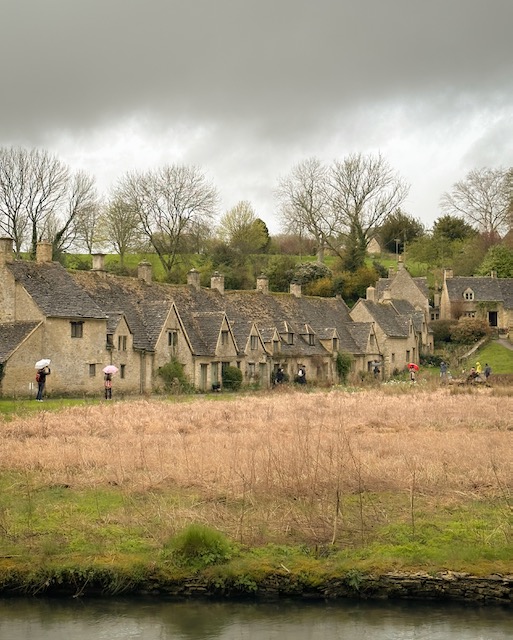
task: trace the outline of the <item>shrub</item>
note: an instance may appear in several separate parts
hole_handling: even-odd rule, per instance
[[[451,336],[453,328],[456,326],[457,322],[456,320],[438,320],[431,322],[430,326],[433,332],[433,336],[435,345],[441,343],[446,343],[451,342]]]
[[[232,366],[227,366],[223,371],[222,375],[223,385],[225,389],[233,390],[234,391],[239,390],[242,384],[243,376],[242,372],[239,368]]]
[[[452,329],[451,336],[452,341],[462,344],[471,344],[490,334],[490,329],[486,321],[479,319],[467,317],[462,317]]]
[[[191,390],[191,386],[184,372],[184,366],[176,358],[172,358],[170,362],[167,363],[158,369],[158,375],[162,380],[166,391],[178,393]]]
[[[338,352],[336,359],[336,368],[341,382],[345,383],[348,375],[351,369],[352,360],[350,354]]]
[[[199,568],[226,562],[231,558],[232,551],[231,546],[227,538],[221,532],[206,526],[196,523],[190,525],[171,539],[164,545],[165,551],[169,550],[175,562],[180,566],[193,566]]]

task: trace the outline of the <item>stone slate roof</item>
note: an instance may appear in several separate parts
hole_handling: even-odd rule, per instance
[[[375,321],[389,337],[394,337],[407,338],[409,334],[408,330],[409,326],[409,318],[404,316],[400,316],[392,304],[377,303],[367,300],[363,300],[359,301],[364,305]]]
[[[8,359],[16,349],[41,322],[14,322],[12,323],[0,323],[0,364],[8,360]]]
[[[124,315],[133,337],[133,348],[154,351],[156,341],[165,316],[170,308],[170,304],[166,305],[162,299],[152,295],[151,287],[145,287],[143,282],[134,278],[125,278],[103,274],[91,271],[77,271],[71,275],[76,283],[83,288],[108,317],[108,330],[114,330],[119,322],[121,315]]]
[[[366,354],[370,333],[372,329],[372,323],[362,322],[353,322],[351,323],[347,323],[346,328],[357,347],[358,351],[352,351],[352,353]],[[343,350],[348,351],[348,348]]]
[[[215,354],[219,336],[221,331],[222,324],[226,316],[224,312],[218,311],[213,311],[209,312],[204,312],[192,313],[193,317],[199,328],[199,333],[201,336],[205,346],[203,352],[199,352],[198,355],[203,355],[210,356]]]
[[[106,318],[105,314],[84,290],[78,286],[66,269],[56,262],[42,263],[19,260],[5,264],[12,273],[16,281],[23,286],[46,317],[83,318]]]
[[[450,301],[463,300],[463,294],[467,289],[471,289],[474,294],[474,300],[478,302],[502,302],[507,309],[513,309],[513,278],[473,277],[452,277],[445,280]]]
[[[385,290],[389,289],[392,282],[394,278],[380,278],[376,284],[376,292],[378,299],[382,299]],[[429,299],[430,294],[427,279],[426,277],[412,277],[411,279],[417,286],[425,298]]]
[[[289,294],[270,293],[266,294],[255,291],[226,291],[224,297],[226,312],[234,331],[240,331],[242,327],[250,328],[250,322],[255,322],[264,340],[270,340],[275,326],[282,335],[291,331],[296,335],[293,346],[281,341],[281,354],[287,356],[326,355],[326,350],[319,340],[334,337],[336,332],[340,339],[340,348],[350,353],[361,353],[361,349],[345,325],[352,322],[347,305],[341,298],[322,298],[306,296],[296,297]],[[314,344],[310,345],[301,335],[308,335],[308,328],[314,332]],[[238,337],[239,344],[243,339]]]

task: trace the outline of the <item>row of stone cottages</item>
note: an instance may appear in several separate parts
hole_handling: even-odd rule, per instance
[[[35,384],[35,361],[45,357],[52,359],[52,370],[47,389],[49,393],[96,394],[101,391],[104,365],[114,364],[120,369],[114,384],[117,393],[149,393],[157,391],[163,386],[157,370],[173,358],[180,361],[189,380],[199,390],[207,391],[221,383],[223,366],[239,366],[246,384],[270,385],[273,372],[281,365],[292,380],[300,365],[305,366],[308,382],[338,383],[336,357],[339,351],[352,356],[352,376],[372,370],[375,362],[381,362],[381,375],[386,378],[395,370],[403,370],[409,361],[418,361],[420,352],[432,350],[432,336],[428,327],[429,309],[426,281],[411,277],[405,268],[399,268],[392,278],[380,280],[351,310],[340,297],[324,298],[301,295],[301,286],[292,283],[290,293],[270,293],[266,276],[258,277],[255,291],[225,291],[223,276],[213,274],[210,288],[200,287],[198,271],[189,271],[187,285],[171,285],[153,282],[149,263],[140,263],[138,278],[118,276],[105,272],[102,255],[93,256],[93,270],[72,272],[52,261],[51,244],[38,243],[36,261],[14,260],[12,240],[3,237],[0,241],[0,394],[4,396],[24,396],[32,394]]]

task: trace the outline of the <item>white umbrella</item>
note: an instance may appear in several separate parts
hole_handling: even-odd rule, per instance
[[[43,358],[35,363],[35,368],[37,369],[41,369],[50,365],[51,361],[51,360],[47,358]]]

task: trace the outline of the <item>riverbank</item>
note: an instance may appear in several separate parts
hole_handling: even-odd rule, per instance
[[[19,593],[85,596],[93,594],[150,593],[171,597],[443,598],[488,603],[511,603],[512,557],[513,400],[508,389],[432,389],[399,386],[390,388],[304,392],[293,389],[263,395],[190,399],[179,403],[153,399],[67,407],[53,413],[43,406],[32,414],[14,415],[0,423],[0,590],[3,595]]]

